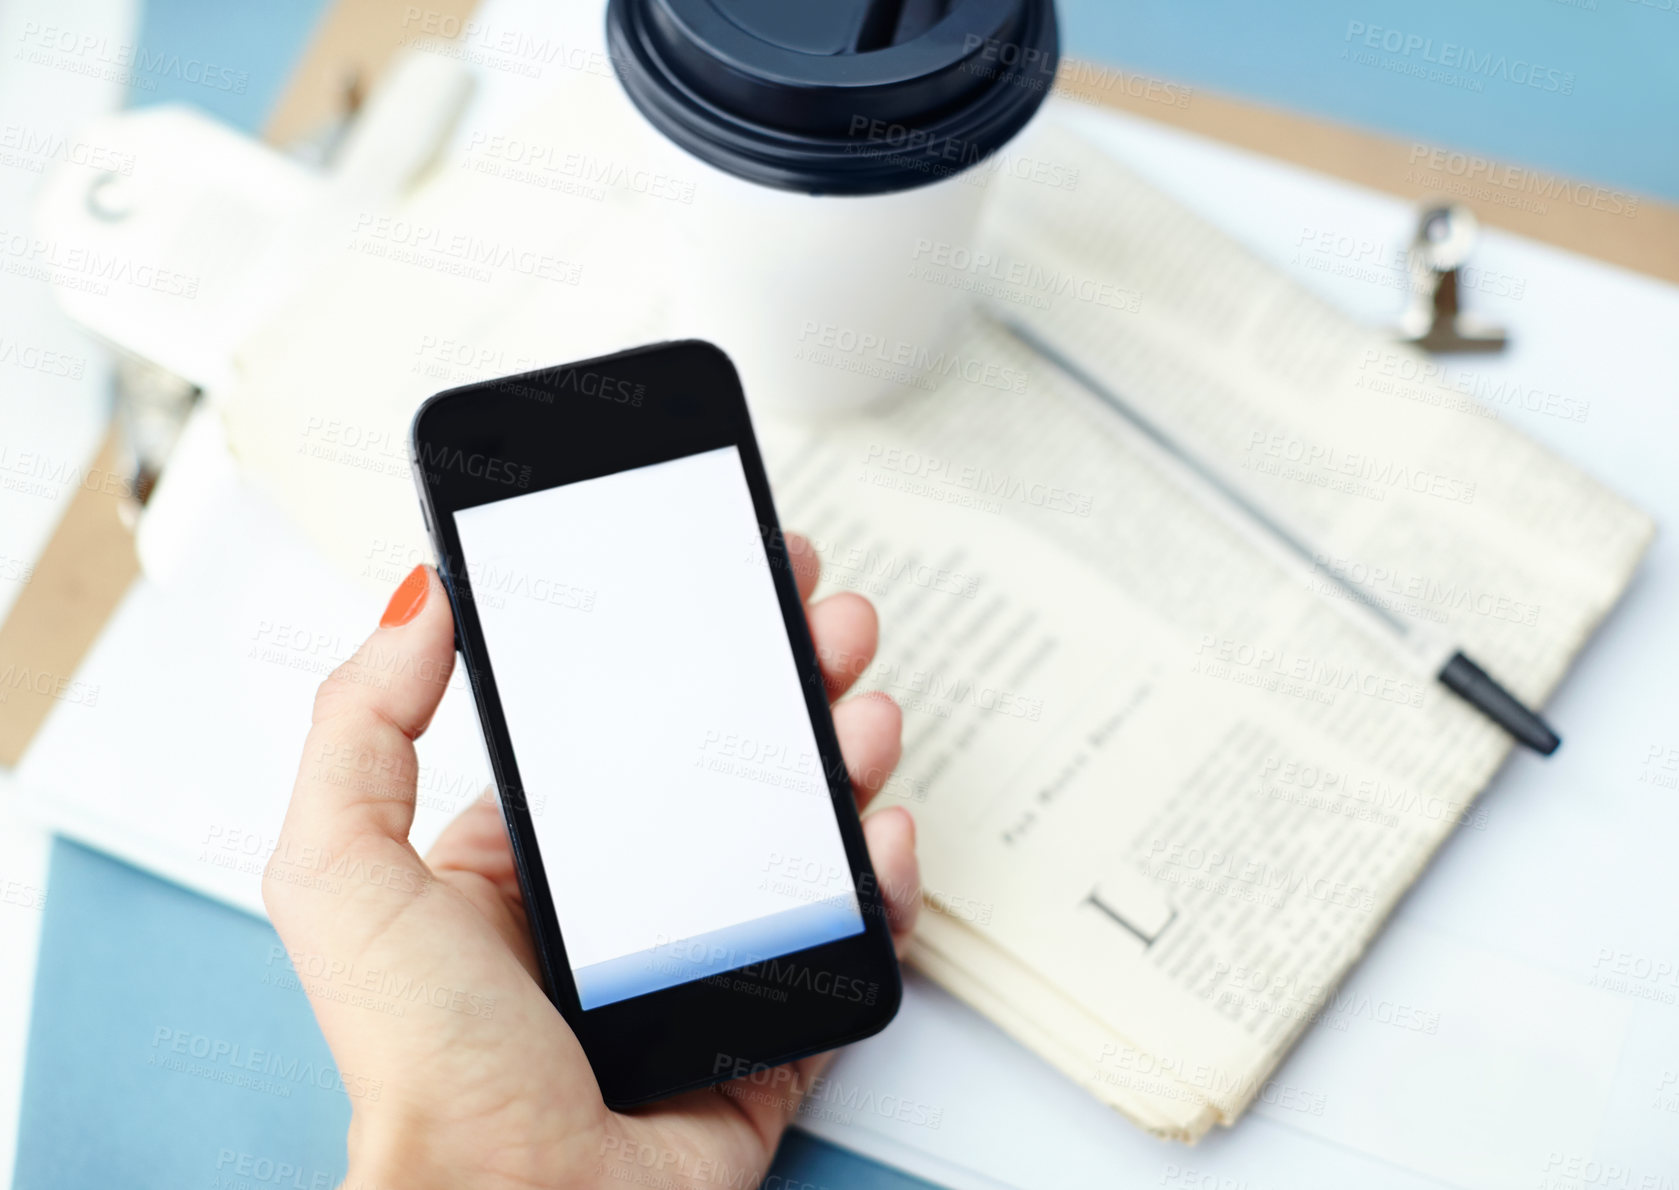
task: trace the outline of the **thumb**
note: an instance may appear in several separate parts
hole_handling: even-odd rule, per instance
[[[330,674],[316,693],[312,722],[280,841],[316,847],[341,848],[371,836],[405,844],[414,814],[418,766],[413,742],[428,726],[449,682],[454,662],[453,623],[445,591],[433,568],[420,565],[406,577],[391,599],[378,628],[349,659]]]

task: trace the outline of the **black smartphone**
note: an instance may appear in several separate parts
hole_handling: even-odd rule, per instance
[[[720,349],[685,340],[447,390],[426,400],[412,421],[412,465],[485,739],[549,996],[581,1041],[608,1105],[626,1107],[849,1043],[881,1030],[902,998],[898,966],[813,646],[737,373]]]

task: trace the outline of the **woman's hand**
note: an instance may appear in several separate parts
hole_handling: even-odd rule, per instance
[[[454,663],[453,624],[436,572],[425,566],[410,574],[393,597],[377,632],[321,685],[288,814],[264,878],[264,901],[307,991],[352,1103],[348,1188],[584,1186],[653,1179],[667,1186],[757,1185],[808,1085],[829,1059],[824,1055],[621,1115],[605,1107],[582,1049],[542,989],[506,832],[494,804],[478,801],[448,827],[424,860],[409,843],[418,771],[413,741],[427,728],[447,685]],[[878,621],[867,599],[845,592],[809,605],[818,563],[806,542],[789,534],[788,545],[831,698],[839,698],[874,655]],[[901,715],[884,695],[865,695],[833,708],[838,737],[860,806],[881,786],[899,757]],[[864,833],[900,948],[913,922],[919,898],[912,819],[899,807],[867,818]]]

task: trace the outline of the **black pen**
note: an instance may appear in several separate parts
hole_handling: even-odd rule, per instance
[[[1364,587],[1318,563],[1321,556],[1270,512],[1172,439],[1107,386],[1025,326],[1004,318],[1001,324],[1029,348],[1120,414],[1148,439],[1224,497],[1227,502],[1268,533],[1284,550],[1308,562],[1381,623],[1404,639],[1415,641],[1417,627],[1394,613]],[[1518,742],[1545,756],[1553,754],[1562,741],[1552,728],[1460,650],[1454,650],[1434,674],[1437,680],[1512,736]]]

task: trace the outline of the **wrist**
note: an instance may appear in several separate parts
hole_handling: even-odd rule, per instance
[[[470,1183],[455,1182],[443,1156],[433,1152],[429,1137],[431,1131],[421,1120],[403,1114],[383,1111],[372,1117],[360,1112],[353,1112],[346,1139],[348,1168],[340,1190],[440,1190],[451,1183],[466,1186]]]
[[[375,1114],[353,1113],[346,1141],[349,1168],[339,1190],[525,1190],[550,1186],[557,1190],[588,1190],[607,1183],[600,1177],[599,1160],[590,1161],[581,1141],[555,1150],[542,1146],[491,1139],[496,1131],[458,1121],[448,1124],[386,1104]]]

